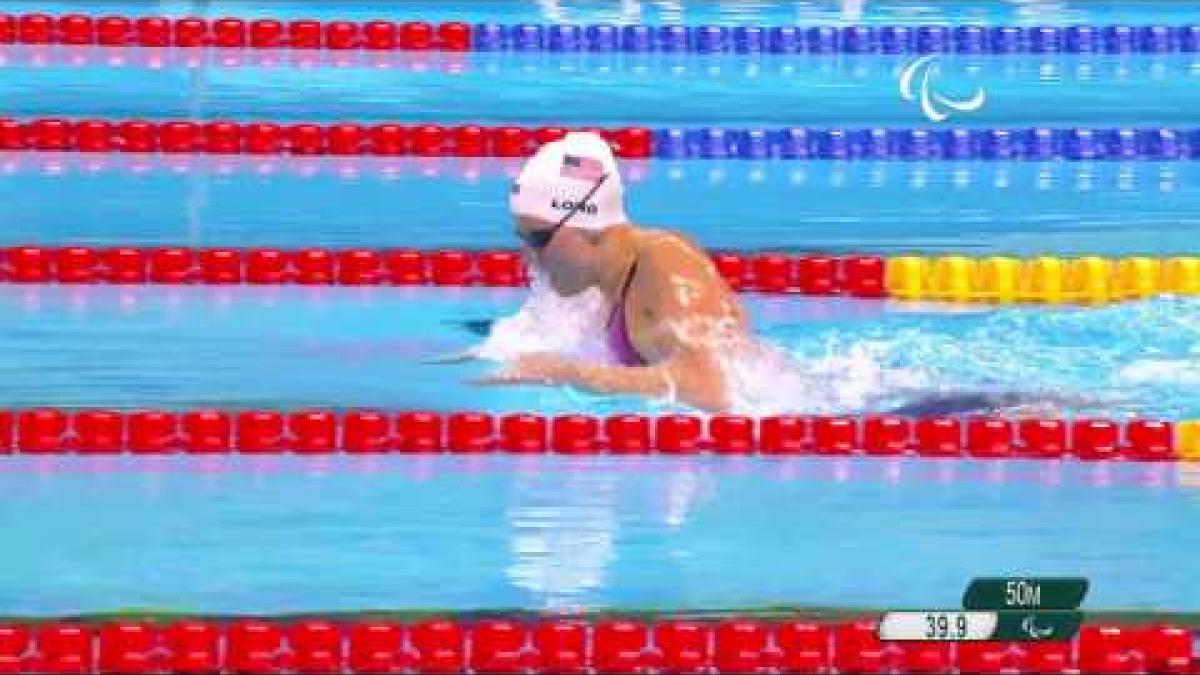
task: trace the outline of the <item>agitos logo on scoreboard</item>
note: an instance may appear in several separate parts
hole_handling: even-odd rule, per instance
[[[961,610],[920,610],[887,612],[880,623],[878,631],[880,640],[901,641],[998,641],[1049,642],[1070,641],[1078,632],[1084,618],[1080,608],[1088,590],[1088,580],[1081,578],[1012,578],[978,578],[973,580],[965,591]]]

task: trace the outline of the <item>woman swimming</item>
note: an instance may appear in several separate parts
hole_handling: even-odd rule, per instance
[[[520,348],[501,355],[509,362],[499,373],[483,378],[482,383],[567,385],[602,394],[631,394],[676,401],[710,411],[778,409],[761,399],[800,399],[817,390],[833,398],[830,407],[840,410],[872,410],[918,416],[1027,410],[1032,405],[1044,411],[1093,403],[1060,393],[965,390],[890,382],[886,371],[865,374],[868,387],[839,385],[838,378],[854,380],[855,373],[830,372],[797,363],[785,353],[755,338],[741,304],[704,251],[680,233],[633,226],[626,217],[622,181],[610,146],[594,133],[571,133],[561,140],[544,145],[521,169],[509,199],[517,230],[536,278],[535,286],[555,300],[534,320],[503,331],[489,323],[489,343],[507,332]],[[579,327],[582,332],[603,332],[605,362],[573,356],[553,345],[529,353],[527,343],[551,332],[561,335],[568,315],[583,313],[568,304],[574,298],[594,300],[596,321]],[[890,393],[905,403],[877,404],[871,396]],[[530,305],[538,304],[536,291]]]
[[[514,184],[510,200],[518,237],[550,288],[559,295],[571,298],[594,288],[603,297],[606,308],[605,332],[613,364],[590,363],[555,353],[535,353],[518,356],[507,368],[483,381],[493,384],[535,383],[569,385],[597,393],[628,394],[669,398],[709,410],[725,409],[730,404],[718,352],[747,337],[748,325],[743,308],[706,253],[679,233],[641,228],[630,223],[625,215],[623,184],[609,143],[594,133],[569,133],[564,139],[543,145],[525,165]]]

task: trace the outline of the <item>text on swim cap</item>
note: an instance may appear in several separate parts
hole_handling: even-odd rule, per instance
[[[585,202],[578,202],[571,200],[564,200],[552,199],[551,206],[553,209],[567,211],[574,211],[591,215],[596,215],[598,212],[598,207],[595,203]]]

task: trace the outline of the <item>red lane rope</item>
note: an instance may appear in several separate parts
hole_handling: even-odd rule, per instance
[[[666,455],[859,456],[1002,459],[1021,458],[1138,461],[1177,461],[1175,425],[1171,422],[1139,419],[1125,422],[1093,418],[1063,419],[1008,419],[1000,417],[805,416],[791,415],[757,418],[734,415],[610,415],[568,414],[549,416],[533,413],[492,414],[480,412],[293,411],[247,410],[135,411],[37,408],[0,412],[0,452],[30,454],[203,454],[454,453]]]
[[[232,17],[209,20],[197,17],[170,18],[155,16],[146,17],[29,14],[15,15],[0,14],[0,43],[165,47],[189,48],[210,46],[222,48],[293,49],[443,51],[469,51],[472,46],[472,27],[459,21],[442,23],[374,21],[362,23],[346,21],[323,22],[301,19],[284,22],[273,19],[246,20]]]
[[[719,620],[676,618],[649,620],[615,618],[594,620],[549,618],[497,618],[467,621],[439,617],[416,621],[309,619],[288,621],[265,619],[182,619],[166,623],[126,620],[91,623],[68,621],[0,624],[0,667],[7,672],[137,673],[173,672],[322,673],[448,673],[522,672],[545,673],[619,672],[709,672],[1016,673],[1031,672],[1194,673],[1193,630],[1170,624],[1128,625],[1086,623],[1071,642],[1018,643],[882,642],[876,637],[876,618],[830,624],[801,619],[728,618]]]
[[[629,159],[738,159],[759,160],[795,158],[834,160],[982,159],[991,161],[1026,160],[1156,160],[1200,158],[1200,131],[1188,128],[1133,129],[1073,128],[1049,129],[1045,144],[1011,128],[954,129],[944,133],[922,128],[874,129],[867,140],[855,141],[855,129],[803,128],[754,129],[621,127],[617,128],[575,127],[596,132],[607,140],[618,157]],[[172,120],[168,121],[46,118],[19,120],[0,117],[0,150],[23,151],[104,153],[108,152],[235,155],[479,157],[521,158],[532,154],[541,144],[563,137],[569,130],[563,127],[401,125],[394,123],[303,123]]]
[[[514,251],[487,251],[388,249],[240,249],[43,247],[23,246],[0,249],[0,282],[31,283],[213,284],[399,286],[415,285],[517,287],[529,282],[521,254]],[[791,255],[774,253],[745,254],[713,253],[717,268],[734,289],[756,292],[876,298],[885,296],[885,258],[874,256]]]
[[[562,138],[569,129],[562,127],[501,127],[380,124],[369,125],[350,123],[330,124],[216,121],[204,122],[181,120],[168,121],[46,118],[21,120],[0,117],[0,150],[71,151],[85,152],[182,153],[272,155],[335,155],[501,157],[526,157],[541,144]],[[653,130],[643,127],[604,129],[587,127],[607,138],[619,158],[640,159],[652,157],[654,146]]]

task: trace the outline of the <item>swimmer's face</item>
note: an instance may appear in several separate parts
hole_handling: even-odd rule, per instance
[[[592,285],[595,242],[587,231],[567,226],[559,227],[554,223],[535,218],[521,216],[516,219],[516,233],[523,243],[525,249],[536,261],[547,276],[555,292],[565,296],[573,296],[582,292]]]

